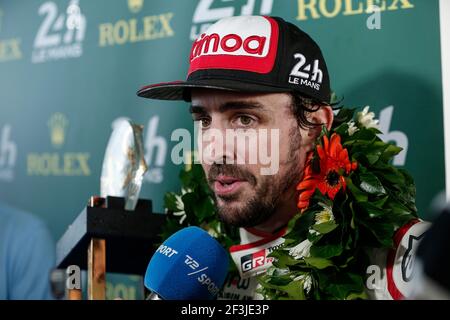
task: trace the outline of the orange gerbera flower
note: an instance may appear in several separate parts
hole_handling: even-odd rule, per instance
[[[327,195],[332,201],[342,187],[345,191],[346,185],[344,174],[347,175],[357,168],[357,162],[351,162],[349,158],[347,149],[343,148],[340,136],[333,132],[330,141],[326,135],[323,136],[323,146],[317,145],[317,153],[319,157],[320,172],[314,172],[312,165],[312,153],[308,158],[303,179],[296,187],[300,192],[298,206],[302,211],[308,207],[310,198],[317,188],[323,195]]]

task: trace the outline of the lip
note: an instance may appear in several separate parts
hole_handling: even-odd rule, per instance
[[[221,196],[230,195],[236,192],[242,185],[245,181],[233,177],[220,175],[215,179],[214,184],[214,191],[217,196]]]

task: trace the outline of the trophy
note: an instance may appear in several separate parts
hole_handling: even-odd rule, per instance
[[[143,177],[148,168],[145,162],[142,134],[143,127],[132,122],[125,118],[119,118],[113,124],[113,130],[106,149],[102,168],[100,196],[92,196],[88,204],[69,227],[57,243],[57,268],[62,269],[75,265],[87,271],[88,278],[87,293],[89,300],[104,300],[106,289],[106,272],[112,272],[141,275],[145,273],[146,267],[154,248],[160,229],[165,219],[164,215],[153,213],[151,200],[139,199],[139,195]],[[77,300],[81,299],[81,288],[75,289],[70,288],[67,295],[69,299]]]
[[[143,176],[147,170],[147,166],[145,162],[142,136],[143,126],[135,124],[124,118],[120,118],[113,122],[113,130],[106,149],[102,168],[101,181],[101,197],[112,196],[121,197],[125,197],[125,210],[134,210],[137,203],[142,183]]]

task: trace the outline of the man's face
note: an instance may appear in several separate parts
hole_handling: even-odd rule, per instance
[[[214,193],[220,219],[229,224],[240,227],[248,227],[260,225],[288,203],[289,209],[296,206],[296,185],[301,179],[307,151],[311,149],[311,141],[308,137],[308,131],[300,128],[292,112],[292,97],[286,93],[266,94],[248,94],[206,89],[193,90],[191,111],[194,121],[198,121],[202,135],[201,150],[215,149],[213,153],[203,152],[202,165],[210,186]],[[262,153],[273,157],[278,156],[278,170],[272,175],[261,174],[264,167],[259,158],[256,163],[249,162],[250,155],[261,154],[261,148],[265,149]],[[232,143],[226,139],[227,132],[242,132],[253,131],[259,133],[257,143],[246,144]],[[213,133],[222,133],[223,140],[207,138]],[[238,164],[238,158],[245,159],[245,164]],[[278,130],[278,136],[270,134],[273,129]],[[269,153],[276,149],[277,155]],[[259,134],[267,132],[264,138]]]

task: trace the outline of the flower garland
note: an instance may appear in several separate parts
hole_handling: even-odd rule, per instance
[[[300,192],[298,204],[300,211],[289,224],[288,231],[285,237],[284,247],[273,252],[272,256],[276,258],[274,264],[259,280],[262,287],[260,293],[267,299],[343,299],[366,298],[364,281],[371,251],[376,248],[391,248],[393,244],[393,237],[396,230],[418,216],[415,204],[415,186],[412,178],[406,171],[394,167],[391,163],[392,158],[402,150],[397,146],[382,141],[378,136],[381,132],[377,129],[378,121],[374,119],[374,113],[367,107],[354,118],[355,110],[342,109],[335,118],[331,131],[323,130],[315,149],[311,154],[306,164],[304,177],[297,187]]]
[[[378,136],[381,132],[377,129],[378,121],[374,119],[374,113],[367,107],[355,114],[355,109],[342,108],[335,118],[330,132],[323,128],[315,148],[308,157],[303,178],[296,188],[299,192],[298,205],[299,211],[289,223],[283,246],[270,254],[275,260],[272,267],[257,279],[261,285],[259,292],[265,299],[345,299],[366,298],[364,280],[371,250],[378,248],[392,248],[395,231],[418,215],[415,205],[415,187],[412,177],[404,170],[395,167],[391,164],[392,160],[402,149],[390,143],[383,142]],[[194,165],[188,170],[183,170],[180,176],[182,184],[182,194],[166,193],[165,200],[168,215],[162,238],[188,225],[200,225],[227,247],[239,243],[238,230],[227,226],[218,221],[211,194],[200,165]],[[235,267],[230,261],[230,270]]]

